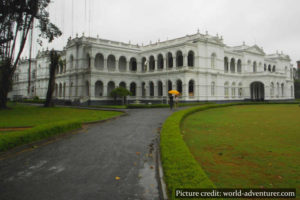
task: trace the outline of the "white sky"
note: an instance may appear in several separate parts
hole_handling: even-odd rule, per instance
[[[293,66],[297,60],[300,60],[300,0],[59,0],[52,0],[49,10],[51,21],[58,25],[63,32],[64,35],[50,44],[43,43],[43,48],[50,47],[48,48],[62,49],[66,44],[68,37],[77,33],[81,36],[84,31],[86,36],[91,36],[96,37],[98,34],[100,38],[126,42],[130,41],[134,44],[148,44],[150,40],[154,42],[160,39],[161,41],[196,33],[198,27],[202,34],[207,30],[209,34],[214,35],[218,34],[223,36],[225,44],[232,46],[241,45],[244,40],[248,46],[256,44],[262,47],[267,54],[273,53],[277,50],[291,56]],[[34,46],[34,52],[42,47]],[[72,1],[73,3],[73,20],[72,17]],[[24,54],[29,54],[26,49]]]

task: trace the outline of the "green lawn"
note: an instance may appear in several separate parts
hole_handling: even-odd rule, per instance
[[[205,110],[188,116],[182,123],[182,131],[183,137],[192,154],[215,185],[222,188],[231,187],[240,187],[245,188],[249,187],[284,188],[296,188],[300,191],[300,117],[300,107],[297,105],[245,105],[241,106],[235,106]]]
[[[102,120],[117,116],[121,114],[120,112],[105,111],[93,110],[80,109],[68,108],[56,107],[50,108],[38,107],[19,104],[13,106],[10,105],[11,109],[7,110],[0,110],[0,128],[9,127],[37,126],[38,125],[46,124],[65,121],[72,121],[89,122]]]
[[[121,112],[110,111],[88,110],[84,109],[64,108],[60,107],[48,108],[39,107],[17,104],[9,104],[11,109],[5,110],[0,110],[0,151],[4,151],[14,147],[20,145],[43,139],[49,137],[63,133],[81,127],[82,123],[99,121],[111,118],[118,116],[122,114]],[[7,128],[10,127],[33,127],[27,130],[9,131],[5,130],[1,131],[1,128]]]

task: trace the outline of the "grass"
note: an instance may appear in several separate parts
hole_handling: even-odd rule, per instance
[[[160,144],[161,154],[161,159],[164,171],[164,180],[167,186],[167,193],[170,199],[175,199],[174,192],[176,188],[212,188],[216,186],[208,177],[206,173],[202,168],[202,166],[198,163],[183,139],[183,135],[181,129],[182,124],[185,119],[190,115],[199,111],[203,111],[214,108],[222,108],[240,105],[272,104],[280,106],[287,103],[269,103],[265,102],[259,103],[253,103],[243,103],[221,104],[211,104],[199,106],[194,107],[179,111],[176,112],[167,119],[163,125],[161,132]],[[290,106],[296,106],[298,109],[298,103],[293,102],[289,102]]]
[[[90,110],[58,107],[50,108],[37,107],[25,105],[15,104],[9,104],[11,107],[11,109],[5,110],[0,110],[0,128],[17,127],[33,127],[27,130],[19,131],[8,132],[6,131],[0,134],[0,152],[14,147],[20,145],[28,143],[66,132],[80,127],[82,123],[92,122],[97,121],[103,120],[115,117],[121,115],[121,112],[107,111]]]
[[[300,128],[299,124],[300,108],[298,105],[279,105],[254,105],[234,106],[225,108],[211,109],[195,113],[186,117],[182,124],[182,130],[183,138],[194,157],[213,183],[218,187],[223,188],[236,188],[240,187],[245,188],[251,187],[258,188],[293,188],[300,189],[299,181],[300,179],[300,148],[299,144],[300,138]]]

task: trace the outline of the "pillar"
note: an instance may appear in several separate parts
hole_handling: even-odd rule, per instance
[[[183,67],[187,67],[187,55],[185,53],[183,56]]]
[[[108,70],[107,58],[104,58],[104,69],[103,70],[107,72]]]
[[[176,66],[176,56],[177,55],[173,56],[173,69],[176,68],[177,64]]]
[[[106,97],[108,96],[107,91],[107,83],[103,83],[103,96]]]
[[[126,72],[130,71],[129,67],[130,65],[130,61],[127,61],[126,59],[126,64],[125,68],[126,66],[125,71]]]

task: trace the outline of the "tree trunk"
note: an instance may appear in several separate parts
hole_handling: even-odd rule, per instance
[[[10,62],[7,59],[6,61],[2,61],[0,64],[0,109],[6,109],[7,107],[7,96],[10,90],[11,90],[12,82],[12,70]]]
[[[59,56],[53,49],[50,53],[50,62],[51,62],[49,70],[49,77],[48,88],[46,97],[46,101],[44,105],[44,107],[51,107],[55,104],[53,104],[53,100],[52,96],[55,88],[55,73],[58,66]]]

